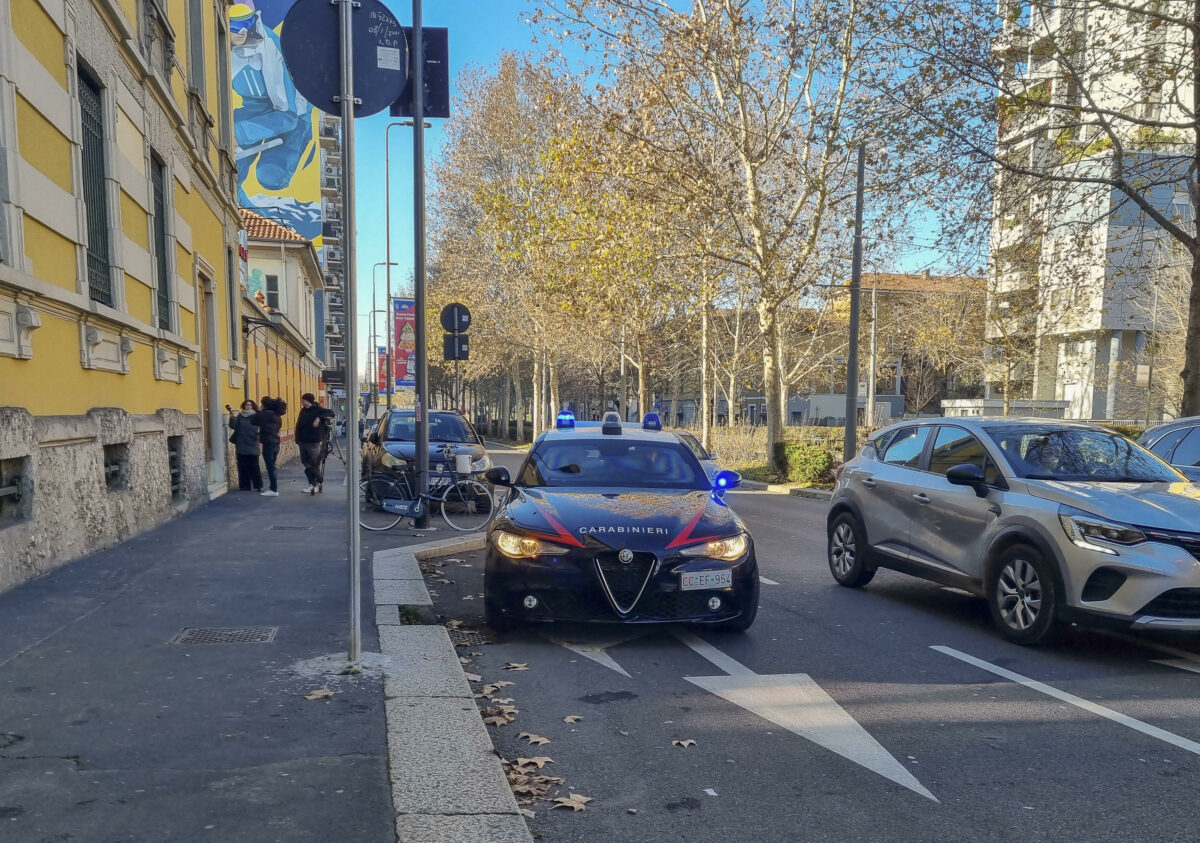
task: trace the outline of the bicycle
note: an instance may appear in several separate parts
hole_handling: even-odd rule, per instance
[[[437,476],[429,491],[419,496],[415,494],[416,484],[415,467],[410,463],[400,470],[386,471],[365,471],[360,484],[360,504],[359,523],[365,530],[384,531],[392,528],[404,518],[419,519],[435,504],[447,526],[456,531],[467,532],[481,531],[487,527],[499,509],[501,494],[469,473],[460,473],[454,467],[453,447],[448,444],[442,450],[446,469]]]

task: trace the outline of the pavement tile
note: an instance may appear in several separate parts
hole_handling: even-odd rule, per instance
[[[397,814],[516,814],[516,803],[473,699],[402,697],[386,701],[389,763],[391,776],[393,806]]]
[[[381,558],[376,553],[373,564],[373,573],[375,581],[386,580],[421,580],[423,576],[416,560],[411,551],[399,556]]]
[[[455,649],[445,628],[441,626],[406,625],[381,628],[379,632],[381,651],[391,662],[385,681],[385,697],[455,697],[473,700],[473,695],[464,674]]]
[[[383,605],[376,608],[376,626],[395,625],[399,625],[401,621],[398,605]]]
[[[466,840],[475,843],[530,843],[532,838],[524,820],[518,815],[500,814],[450,815],[402,814],[396,818],[397,843],[461,843]]]

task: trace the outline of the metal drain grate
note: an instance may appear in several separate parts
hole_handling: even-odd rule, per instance
[[[168,642],[172,644],[226,644],[249,643],[271,643],[274,639],[279,627],[265,627],[205,628],[184,628]]]
[[[269,528],[274,531],[305,531],[313,529],[311,525],[274,525]]]
[[[493,643],[490,637],[478,631],[473,630],[453,629],[448,630],[449,638],[455,646],[474,646]]]

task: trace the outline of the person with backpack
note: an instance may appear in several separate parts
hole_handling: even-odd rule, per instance
[[[280,436],[283,412],[286,412],[286,403],[280,398],[272,398],[268,396],[262,399],[259,415],[259,432],[263,461],[266,467],[269,487],[262,495],[271,497],[278,496],[276,465],[281,443]]]
[[[232,431],[229,441],[235,446],[239,487],[241,491],[262,491],[263,484],[259,461],[260,452],[258,407],[253,400],[247,399],[242,403],[239,413],[234,414],[230,405],[225,406],[230,413],[229,426]]]

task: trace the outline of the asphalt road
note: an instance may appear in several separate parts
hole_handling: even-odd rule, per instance
[[[1053,646],[1034,649],[1007,644],[992,629],[984,603],[965,593],[884,571],[859,592],[835,586],[824,562],[824,502],[758,492],[736,492],[728,498],[752,529],[764,582],[757,625],[743,635],[682,628],[543,626],[496,636],[494,643],[461,649],[481,683],[512,681],[492,694],[517,708],[513,723],[489,728],[503,757],[552,757],[541,772],[564,779],[548,796],[578,793],[592,798],[582,813],[536,801],[529,827],[543,841],[894,840],[1198,840],[1196,798],[1200,775],[1200,639],[1136,636],[1074,628]],[[482,554],[443,561],[432,582],[438,612],[470,629],[482,629]],[[531,746],[523,731],[550,739]],[[515,465],[517,454],[499,454],[500,463]]]

